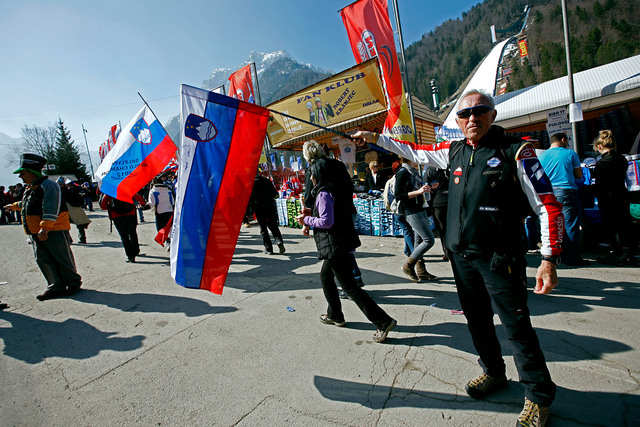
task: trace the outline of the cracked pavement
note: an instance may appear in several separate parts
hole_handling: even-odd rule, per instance
[[[153,241],[156,226],[150,221],[138,225],[143,254],[135,264],[127,264],[116,232],[111,233],[104,211],[89,214],[93,221],[87,232],[88,245],[72,245],[84,289],[70,298],[40,302],[34,298],[46,286],[20,225],[0,226],[5,251],[1,254],[0,299],[11,307],[0,313],[0,424],[9,426],[128,425],[284,426],[421,426],[512,425],[523,405],[523,394],[503,331],[498,327],[510,386],[479,402],[464,393],[464,384],[481,372],[463,316],[451,312],[459,308],[450,266],[443,261],[438,242],[427,255],[428,270],[442,279],[426,283],[409,283],[399,269],[404,260],[401,238],[361,236],[363,244],[356,255],[366,285],[364,289],[399,323],[384,344],[373,343],[374,328],[352,302],[342,300],[347,323],[345,328],[321,324],[318,318],[327,308],[319,282],[319,265],[313,241],[294,229],[282,227],[287,252],[282,255],[263,255],[258,227],[242,228],[223,296],[179,287],[170,278],[168,253]],[[579,269],[559,267],[560,284],[549,296],[530,294],[528,306],[559,394],[551,410],[550,426],[640,426],[640,333],[637,320],[640,309],[640,273],[637,268],[614,268],[594,263]],[[532,278],[537,257],[530,254],[528,274]]]

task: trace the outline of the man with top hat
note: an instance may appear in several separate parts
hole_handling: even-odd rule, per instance
[[[36,261],[47,282],[47,290],[36,298],[41,301],[67,296],[73,294],[79,290],[82,284],[81,277],[77,272],[74,258],[70,247],[71,239],[69,232],[70,228],[69,216],[66,204],[59,185],[40,172],[46,163],[45,158],[37,154],[26,153],[21,156],[20,168],[15,171],[27,186],[23,196],[22,200],[6,206],[14,210],[20,210],[24,229],[33,242]]]

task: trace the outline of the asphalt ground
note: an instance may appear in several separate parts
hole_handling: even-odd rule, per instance
[[[497,327],[507,365],[509,386],[481,401],[466,396],[464,384],[481,373],[463,315],[455,313],[460,309],[449,264],[443,261],[439,240],[426,257],[428,270],[442,279],[435,282],[411,283],[399,269],[404,260],[401,238],[364,236],[357,257],[367,291],[399,324],[383,344],[371,341],[375,329],[351,301],[343,301],[347,325],[343,328],[322,324],[318,317],[327,311],[319,280],[319,263],[313,241],[296,229],[282,228],[287,251],[284,255],[264,255],[258,226],[242,229],[223,295],[178,287],[170,277],[168,253],[153,241],[155,223],[143,222],[138,228],[143,253],[135,264],[126,263],[123,249],[104,212],[90,213],[93,222],[87,231],[88,245],[72,245],[84,290],[69,298],[40,302],[35,298],[46,286],[20,224],[0,226],[0,299],[11,306],[0,314],[0,426],[284,426],[492,426],[513,425],[523,405],[523,393],[503,330]],[[549,421],[550,426],[640,426],[640,273],[638,268],[606,266],[594,263],[582,268],[559,267],[560,285],[549,295],[530,294],[531,315],[558,390]],[[528,255],[529,277],[534,277],[539,255]]]

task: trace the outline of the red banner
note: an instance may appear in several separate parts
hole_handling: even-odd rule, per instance
[[[403,88],[401,75],[392,28],[390,23],[387,5],[385,0],[361,0],[344,8],[340,12],[351,44],[352,50],[357,62],[360,63],[377,56],[380,65],[387,102],[388,113],[384,127],[384,133],[403,140],[415,141],[410,114],[409,114]]]
[[[526,39],[525,39],[518,41],[520,51],[520,55],[521,57],[525,57],[528,56],[528,48]]]
[[[251,65],[247,65],[233,73],[229,78],[230,83],[229,90],[229,96],[238,99],[252,103],[255,103],[255,100],[251,74]]]

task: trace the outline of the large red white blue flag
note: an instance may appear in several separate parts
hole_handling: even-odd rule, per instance
[[[105,156],[96,173],[96,178],[101,192],[117,199],[130,202],[134,194],[151,181],[169,162],[178,149],[146,104],[126,126],[120,134],[114,147]]]
[[[176,283],[185,287],[205,289],[218,294],[222,293],[253,184],[268,122],[269,111],[262,107],[212,92],[182,84],[181,89],[181,143],[173,227],[171,231],[171,273]]]

